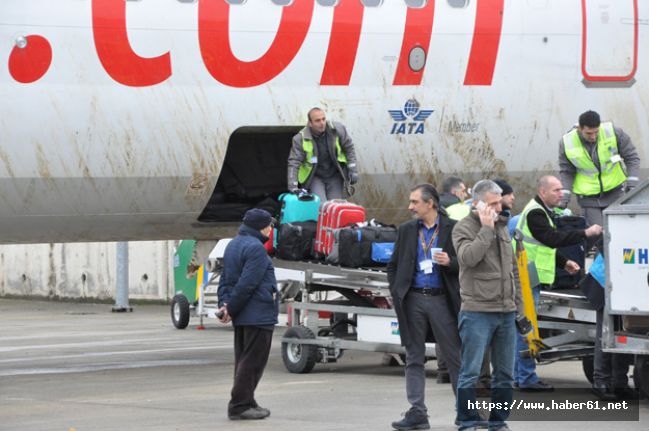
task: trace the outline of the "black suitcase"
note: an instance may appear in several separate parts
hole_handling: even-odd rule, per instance
[[[312,256],[317,227],[317,222],[313,221],[307,221],[305,222],[295,222],[282,224],[279,229],[279,233],[276,250],[276,256],[281,259],[290,260],[299,260],[310,259]]]
[[[555,279],[551,289],[560,289],[577,288],[579,282],[584,275],[586,247],[586,240],[582,243],[565,247],[558,248],[556,252],[560,253],[568,259],[575,261],[582,269],[577,274],[571,275],[562,268],[556,268]],[[586,221],[584,217],[578,216],[561,216],[554,219],[558,230],[586,229]]]

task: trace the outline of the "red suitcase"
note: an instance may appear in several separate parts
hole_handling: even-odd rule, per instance
[[[275,252],[274,235],[276,229],[271,227],[269,235],[269,239],[264,243],[265,250],[266,249],[268,254],[272,256]]]
[[[326,257],[331,252],[333,244],[333,230],[338,228],[350,226],[356,223],[364,222],[366,217],[365,210],[363,207],[343,200],[331,200],[323,203],[320,207],[317,225],[317,229],[315,245],[315,252],[316,256]]]

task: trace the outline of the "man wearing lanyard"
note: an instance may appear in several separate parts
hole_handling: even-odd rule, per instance
[[[387,269],[390,290],[398,320],[401,343],[406,348],[406,365],[405,370],[407,399],[411,406],[402,420],[391,423],[394,429],[401,430],[430,429],[425,401],[425,345],[428,333],[431,328],[436,338],[436,346],[442,350],[447,362],[453,390],[455,393],[460,363],[460,351],[461,347],[457,324],[457,315],[460,305],[458,274],[458,266],[451,238],[454,223],[439,207],[439,195],[431,184],[421,184],[413,188],[410,193],[409,208],[415,219],[399,226],[394,251]]]

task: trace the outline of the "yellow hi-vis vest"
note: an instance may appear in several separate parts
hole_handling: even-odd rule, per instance
[[[619,156],[618,147],[613,125],[610,121],[600,125],[597,141],[597,149],[601,170],[598,170],[582,143],[576,128],[563,136],[563,141],[566,157],[577,168],[572,190],[576,195],[590,196],[609,191],[615,188],[628,179],[622,168],[620,161],[611,161],[614,156]]]
[[[551,284],[555,281],[556,252],[555,248],[548,247],[536,240],[532,235],[527,222],[527,217],[529,212],[536,209],[541,209],[548,219],[551,226],[555,228],[555,223],[542,206],[533,198],[525,207],[517,223],[516,230],[521,231],[523,238],[523,244],[527,253],[528,261],[534,263],[538,276],[539,282],[543,284]],[[513,240],[514,247],[515,249],[515,241]]]
[[[458,202],[458,203],[448,206],[446,210],[448,217],[454,220],[458,221],[469,215],[470,211],[470,206],[464,202]]]
[[[298,172],[298,182],[302,184],[306,183],[313,171],[314,145],[312,140],[305,138],[303,131],[300,132],[302,139],[302,147],[306,154],[304,162],[300,166]],[[337,161],[340,163],[347,163],[347,159],[346,155],[342,150],[340,144],[340,139],[333,125],[331,127],[335,135],[336,141],[336,151]]]

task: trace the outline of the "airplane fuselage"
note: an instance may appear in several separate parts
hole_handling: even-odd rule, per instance
[[[648,0],[528,0],[428,1],[423,8],[409,8],[402,0],[388,0],[378,7],[364,7],[359,0],[340,0],[334,8],[312,0],[294,0],[290,6],[278,6],[270,0],[251,0],[233,7],[221,0],[178,1],[70,0],[3,0],[0,5],[0,80],[0,226],[3,242],[49,242],[213,238],[231,231],[237,217],[203,217],[208,206],[219,209],[218,190],[229,204],[235,189],[222,175],[225,157],[246,145],[261,156],[241,160],[230,177],[257,191],[250,199],[277,194],[287,187],[277,159],[267,170],[265,164],[277,149],[290,146],[290,136],[305,125],[307,109],[320,105],[330,118],[345,124],[355,143],[361,179],[353,199],[367,207],[369,214],[391,223],[406,219],[407,190],[418,181],[438,183],[448,174],[459,174],[469,183],[484,177],[507,177],[521,197],[529,196],[540,173],[556,172],[559,140],[584,110],[593,109],[631,135],[646,168],[647,142],[648,70],[642,48],[647,46]]]

